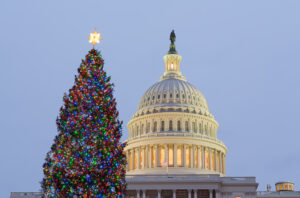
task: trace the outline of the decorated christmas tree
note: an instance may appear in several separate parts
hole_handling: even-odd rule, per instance
[[[86,198],[99,197],[121,197],[125,192],[126,187],[125,178],[125,168],[126,160],[123,151],[125,145],[120,143],[122,122],[118,121],[118,112],[116,108],[116,102],[113,96],[113,85],[110,81],[110,78],[103,69],[104,63],[100,53],[93,48],[86,56],[82,62],[75,77],[75,84],[63,98],[64,104],[61,108],[57,121],[58,134],[55,138],[51,150],[47,153],[46,160],[43,166],[44,170],[44,177],[41,183],[44,198],[54,198],[81,197]],[[101,39],[100,34],[95,31],[90,37],[90,41],[94,45]]]

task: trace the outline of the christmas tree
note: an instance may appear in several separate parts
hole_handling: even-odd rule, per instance
[[[43,166],[44,170],[44,177],[41,183],[44,198],[91,197],[121,197],[125,192],[126,187],[125,178],[125,168],[126,160],[123,151],[125,145],[120,142],[122,122],[118,121],[118,112],[116,108],[116,102],[113,96],[113,85],[103,69],[104,62],[100,54],[97,50],[93,49],[88,53],[78,69],[78,75],[75,76],[75,84],[63,98],[64,104],[60,109],[60,113],[57,119],[58,134],[55,138],[51,150],[47,153],[46,160]],[[90,41],[94,44],[101,39],[100,34],[96,32],[91,34]]]

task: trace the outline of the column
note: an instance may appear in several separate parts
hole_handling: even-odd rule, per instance
[[[145,167],[145,161],[146,163],[145,154],[145,148],[143,145],[142,150],[142,154],[141,152],[142,160],[142,167],[140,168],[144,169]]]
[[[146,190],[141,191],[143,192],[143,198],[146,198]]]
[[[195,158],[194,160],[195,156],[195,145],[192,145],[191,150],[191,154],[190,152],[191,156],[190,160],[191,162],[191,168],[194,168],[195,164]]]
[[[176,198],[176,190],[173,190],[173,198]]]
[[[126,154],[126,162],[127,160],[126,170],[129,171],[130,164],[128,163],[130,163],[129,160],[129,152],[127,149]]]
[[[158,198],[161,198],[161,190],[158,190]]]
[[[154,167],[157,168],[157,167],[158,163],[157,165],[158,159],[158,149],[157,145],[153,146],[155,147],[155,162]]]
[[[188,189],[188,198],[191,198],[191,189]]]
[[[144,164],[145,168],[149,168],[149,145],[146,145],[145,159],[145,166]]]
[[[217,151],[215,148],[214,153],[214,170],[217,171]]]
[[[199,145],[197,149],[198,155],[198,160],[197,158],[198,162],[198,167],[196,168],[201,168],[201,163],[202,165],[201,161],[202,163],[202,158],[201,160],[202,156],[201,154],[200,156],[201,151],[201,147]]]
[[[138,169],[142,168],[140,166],[140,159],[141,151],[140,147],[138,147],[137,152],[137,169]]]
[[[209,198],[213,198],[213,192],[210,188],[209,191]]]
[[[154,168],[152,167],[153,155],[152,157],[153,150],[153,146],[151,146],[150,150],[149,161],[150,159],[149,168]]]
[[[206,159],[205,161],[206,155],[205,157],[206,153],[205,150],[206,152],[206,148],[204,147],[202,147],[202,168],[205,169],[206,169]]]
[[[194,189],[194,198],[197,198],[197,189]]]
[[[164,145],[165,153],[165,161],[167,164],[168,167],[168,144],[166,144]]]
[[[140,190],[137,190],[137,198],[140,198]]]
[[[212,165],[211,160],[212,162],[211,157],[211,150],[212,149],[208,148],[209,158],[209,170],[213,169],[212,168]]]
[[[183,148],[183,167],[186,167],[186,146],[184,143]]]
[[[174,167],[177,167],[177,144],[174,144],[174,148],[173,151],[174,149],[173,155],[174,153],[173,157],[174,163]]]
[[[131,152],[131,170],[134,170],[134,149],[132,149]]]
[[[223,153],[223,173],[226,174],[226,168],[225,159],[225,155]]]
[[[219,190],[215,190],[216,196],[216,198],[220,198],[220,195]]]
[[[220,150],[219,155],[219,172],[222,173],[222,167],[221,156],[222,154]]]

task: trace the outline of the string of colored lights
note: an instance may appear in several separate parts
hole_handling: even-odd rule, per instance
[[[116,108],[116,102],[113,96],[113,85],[103,69],[104,62],[100,54],[97,50],[93,49],[88,53],[78,69],[78,74],[75,78],[75,84],[63,98],[64,104],[61,108],[59,116],[56,121],[59,133],[55,138],[51,150],[47,154],[45,162],[43,165],[44,171],[44,177],[41,183],[44,198],[58,198],[77,197],[90,198],[95,197],[99,198],[106,197],[122,197],[126,190],[125,173],[125,168],[126,160],[123,151],[125,144],[120,143],[120,139],[122,134],[121,128],[122,122],[118,120],[118,112]]]

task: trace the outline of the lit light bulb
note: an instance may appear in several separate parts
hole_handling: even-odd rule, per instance
[[[173,69],[173,64],[171,64],[171,69]]]

